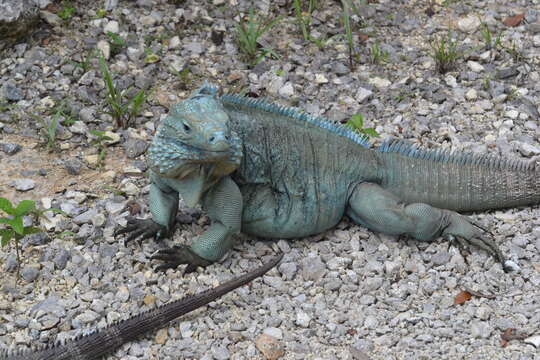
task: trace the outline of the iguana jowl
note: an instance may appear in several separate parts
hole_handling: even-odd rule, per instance
[[[99,359],[115,350],[122,345],[137,338],[142,335],[165,326],[171,321],[181,316],[199,308],[213,301],[231,291],[250,282],[254,279],[263,275],[277,264],[281,259],[283,255],[281,254],[262,266],[249,273],[233,279],[213,288],[192,296],[188,296],[118,322],[87,335],[80,336],[74,339],[48,346],[36,351],[22,351],[11,354],[0,351],[0,360],[92,360]]]
[[[158,131],[149,150],[148,158],[151,171],[150,207],[152,219],[134,221],[118,233],[131,233],[129,239],[154,237],[158,239],[170,234],[174,224],[179,193],[190,207],[200,201],[212,221],[211,227],[189,246],[179,246],[157,252],[153,258],[165,261],[161,266],[165,268],[188,263],[188,271],[198,265],[207,265],[220,259],[231,246],[231,235],[241,232],[267,238],[295,238],[319,233],[336,225],[345,214],[354,221],[370,229],[389,234],[404,234],[420,240],[429,241],[441,236],[477,246],[489,252],[502,262],[504,257],[495,242],[477,224],[457,211],[473,211],[536,204],[540,202],[540,170],[534,163],[466,153],[421,149],[400,140],[390,140],[372,150],[366,138],[349,129],[294,109],[236,95],[217,96],[215,87],[207,85],[173,107]]]

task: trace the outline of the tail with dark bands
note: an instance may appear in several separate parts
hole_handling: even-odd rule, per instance
[[[56,344],[34,352],[23,351],[12,355],[0,354],[0,360],[92,360],[99,359],[105,355],[110,353],[125,343],[129,342],[146,333],[163,327],[173,320],[213,301],[227,293],[250,282],[256,278],[261,276],[277,265],[284,255],[280,254],[270,261],[252,272],[243,275],[209,290],[171,302],[114,324],[90,334],[78,337],[61,344]]]

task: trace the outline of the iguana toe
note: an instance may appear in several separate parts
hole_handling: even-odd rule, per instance
[[[157,266],[155,270],[163,271],[170,268],[174,269],[180,265],[186,264],[187,266],[183,273],[189,273],[195,271],[198,266],[205,267],[213,263],[212,262],[202,258],[198,255],[189,247],[185,245],[176,245],[171,248],[165,248],[157,250],[149,259],[163,261],[164,263]]]
[[[131,241],[137,239],[142,240],[154,237],[153,238],[157,241],[169,236],[170,231],[164,226],[157,223],[150,219],[129,219],[127,226],[116,231],[115,230],[114,236],[125,234],[130,234],[125,240],[125,244],[127,244]]]

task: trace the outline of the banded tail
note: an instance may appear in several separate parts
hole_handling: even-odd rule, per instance
[[[115,350],[123,344],[133,340],[143,334],[163,327],[173,320],[213,301],[231,291],[248,283],[258,277],[263,275],[280,262],[283,256],[281,253],[269,262],[251,272],[235,278],[216,287],[194,295],[185,297],[118,322],[90,334],[81,336],[63,343],[57,343],[36,351],[20,351],[11,355],[5,353],[0,353],[0,360],[92,360],[99,359]]]
[[[491,155],[451,152],[447,150],[429,150],[418,148],[411,144],[401,140],[390,140],[377,149],[386,168],[382,173],[382,186],[407,203],[422,202],[441,208],[458,211],[472,211],[532,205],[540,203],[540,166],[532,161],[514,160],[502,158]]]

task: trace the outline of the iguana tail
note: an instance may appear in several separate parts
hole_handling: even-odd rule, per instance
[[[233,290],[248,283],[254,279],[263,275],[277,264],[281,259],[283,255],[281,254],[254,271],[241,276],[209,290],[171,302],[156,308],[116,323],[87,335],[81,336],[69,341],[49,346],[41,350],[29,352],[25,351],[19,352],[12,355],[0,354],[0,360],[90,360],[99,359],[126,343],[146,333],[163,327],[173,320],[181,316],[205,305]]]
[[[381,145],[378,150],[385,169],[381,173],[381,186],[390,191],[407,203],[419,202],[442,208],[459,211],[470,211],[522,206],[540,203],[540,166],[532,162],[505,159],[490,155],[480,155],[469,153],[452,153],[446,150],[427,150],[417,148],[409,143],[399,140],[391,140]]]

